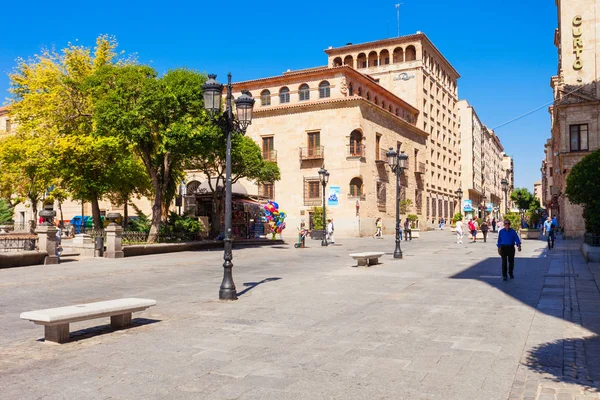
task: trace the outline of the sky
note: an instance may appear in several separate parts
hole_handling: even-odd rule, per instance
[[[277,75],[285,71],[327,65],[324,49],[398,36],[398,28],[395,4],[400,1],[400,36],[423,31],[461,75],[458,84],[459,98],[468,100],[484,124],[493,129],[553,100],[550,78],[557,73],[557,51],[553,43],[554,31],[557,26],[557,10],[552,0],[508,0],[493,2],[474,0],[451,2],[439,0],[345,1],[334,0],[324,1],[306,0],[299,2],[229,0],[225,3],[181,0],[170,4],[145,0],[89,2],[67,0],[56,2],[34,0],[27,2],[26,12],[20,2],[7,2],[2,6],[3,16],[3,34],[0,40],[0,99],[8,98],[9,80],[7,74],[15,68],[17,58],[29,58],[45,47],[63,48],[70,42],[92,47],[98,34],[116,35],[120,49],[128,53],[137,53],[139,62],[151,64],[160,74],[178,66],[215,74],[225,83],[227,72],[231,71],[234,82]],[[546,106],[532,114],[495,129],[507,153],[515,158],[515,185],[533,190],[533,183],[541,179],[540,170],[545,140],[550,137],[550,117]]]

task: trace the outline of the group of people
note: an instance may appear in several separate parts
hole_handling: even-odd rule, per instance
[[[401,223],[399,227],[399,237],[401,241],[402,239],[404,231],[404,235],[405,241],[412,240],[412,223],[407,217],[403,224]],[[381,218],[376,218],[376,231],[372,238],[382,238],[382,222]]]
[[[494,232],[496,229],[496,222],[495,218],[490,222],[489,217],[482,220],[481,227],[476,219],[470,219],[467,224],[469,232],[470,238],[470,243],[476,243],[477,236],[478,230],[481,230],[483,237],[483,241],[487,243],[487,236],[491,225]],[[464,225],[462,220],[456,221],[456,229],[457,243],[463,243],[462,240],[464,233]]]

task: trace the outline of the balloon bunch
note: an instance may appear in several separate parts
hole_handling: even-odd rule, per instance
[[[282,211],[279,211],[279,205],[275,202],[269,200],[267,204],[264,205],[265,213],[265,217],[267,220],[272,233],[274,235],[277,233],[281,234],[286,226],[284,221],[286,217],[286,213]]]

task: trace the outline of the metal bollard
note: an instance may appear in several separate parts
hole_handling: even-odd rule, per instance
[[[103,236],[99,236],[95,238],[95,242],[94,255],[96,257],[103,257],[104,255],[104,240]]]

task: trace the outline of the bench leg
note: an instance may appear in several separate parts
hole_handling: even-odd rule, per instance
[[[357,260],[358,266],[367,266],[367,259],[361,258],[360,258]]]
[[[45,327],[45,342],[52,342],[62,344],[60,343],[65,343],[69,341],[69,324],[63,324],[59,325],[49,326],[47,324]]]
[[[368,261],[368,265],[377,265],[378,263],[378,258],[370,258]]]
[[[130,325],[132,317],[132,313],[128,313],[126,314],[111,316],[111,327],[114,329],[122,329]]]

